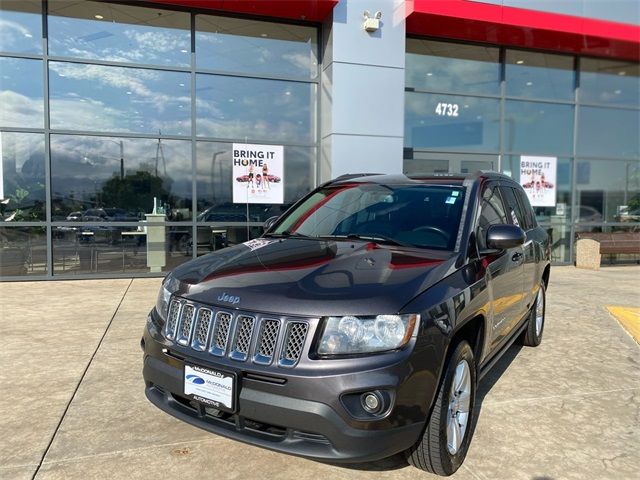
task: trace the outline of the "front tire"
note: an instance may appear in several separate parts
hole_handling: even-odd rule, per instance
[[[522,336],[521,342],[524,346],[537,347],[541,343],[544,327],[546,308],[546,291],[544,283],[541,283],[536,298],[535,302],[531,310],[527,327]]]
[[[407,453],[409,463],[422,470],[444,476],[452,475],[463,463],[472,437],[475,420],[474,406],[477,386],[475,359],[471,348],[465,340],[459,342],[449,360],[440,385],[438,395],[423,435]]]

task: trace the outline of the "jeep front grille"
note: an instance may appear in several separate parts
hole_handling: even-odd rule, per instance
[[[288,366],[293,366],[298,360],[302,351],[308,329],[308,324],[301,322],[290,322],[287,328],[287,334],[281,356],[281,364]]]
[[[183,303],[175,299],[171,301],[168,316],[167,321],[165,325],[165,337],[171,340],[175,338],[176,329],[179,318],[180,310],[182,304]]]
[[[190,304],[184,304],[181,317],[179,333],[177,337],[177,341],[182,345],[188,345],[190,340],[191,335],[191,331],[193,324],[195,309],[194,305]]]
[[[247,359],[248,354],[251,342],[255,317],[246,315],[238,315],[236,321],[236,332],[234,342],[234,346],[231,352],[231,358],[243,361]]]
[[[198,317],[197,317],[195,330],[191,346],[196,350],[203,351],[206,349],[208,339],[213,316],[212,311],[206,308],[200,308],[198,312]]]
[[[251,361],[263,365],[277,364],[284,367],[293,367],[298,363],[303,353],[309,327],[308,322],[283,318],[263,318],[257,314],[241,312],[231,312],[177,298],[171,301],[164,333],[166,338],[186,347],[220,357],[226,357],[239,362]]]

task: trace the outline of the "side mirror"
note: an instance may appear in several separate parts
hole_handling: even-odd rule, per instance
[[[515,225],[510,225],[504,224],[502,225],[491,225],[487,232],[486,244],[489,249],[503,250],[516,247],[524,244],[526,239],[526,234],[521,228]]]
[[[275,223],[277,221],[279,217],[278,216],[274,216],[269,218],[264,222],[263,227],[265,232],[269,230]]]

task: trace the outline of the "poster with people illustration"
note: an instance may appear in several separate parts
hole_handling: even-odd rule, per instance
[[[234,143],[232,158],[233,203],[283,204],[284,200],[284,155],[283,146],[273,145],[241,144]]]
[[[557,157],[529,156],[521,156],[520,161],[520,184],[524,189],[533,207],[552,207],[556,205],[556,185]]]

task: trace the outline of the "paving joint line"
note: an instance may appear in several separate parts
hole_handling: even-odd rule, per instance
[[[43,465],[56,465],[68,463],[73,463],[92,458],[97,458],[115,456],[124,454],[133,453],[161,448],[171,447],[175,446],[199,444],[215,441],[223,437],[212,436],[212,438],[207,438],[191,440],[187,440],[178,442],[151,445],[143,447],[132,448],[120,450],[114,450],[112,451],[66,458],[52,461],[45,461]]]
[[[554,399],[571,398],[575,397],[592,396],[610,393],[623,392],[638,390],[640,390],[640,386],[620,389],[602,390],[587,392],[579,392],[560,395],[554,395],[538,397],[528,397],[508,400],[488,402],[489,403],[482,402],[480,406],[484,407],[498,406],[521,402],[536,401]]]
[[[79,379],[69,400],[57,424],[44,452],[41,457],[31,478],[33,480],[35,480],[40,470],[67,413],[88,371],[110,328],[128,292],[134,280],[132,277],[123,294],[96,347]]]

